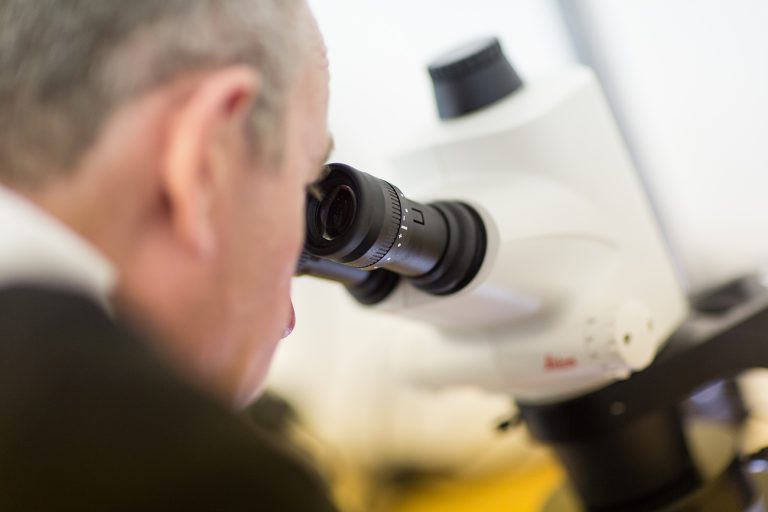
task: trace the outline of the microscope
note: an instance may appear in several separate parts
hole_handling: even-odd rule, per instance
[[[575,68],[545,79],[523,84],[495,37],[464,44],[436,59],[429,67],[441,122],[420,136],[393,161],[399,187],[345,164],[330,164],[323,179],[313,186],[307,196],[306,242],[297,273],[339,281],[361,305],[431,323],[440,334],[441,347],[403,369],[414,384],[435,388],[469,385],[514,396],[521,418],[535,438],[551,447],[568,473],[569,484],[552,496],[546,511],[763,511],[760,492],[732,430],[694,424],[681,405],[701,386],[735,376],[747,369],[768,365],[768,292],[758,278],[746,278],[692,300],[684,295],[641,184],[594,75],[588,69]]]

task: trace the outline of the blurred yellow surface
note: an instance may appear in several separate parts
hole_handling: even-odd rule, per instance
[[[551,494],[562,480],[563,476],[562,470],[553,462],[540,465],[525,472],[515,471],[491,475],[487,477],[463,480],[447,480],[435,481],[412,488],[400,495],[395,502],[391,512],[539,512]]]

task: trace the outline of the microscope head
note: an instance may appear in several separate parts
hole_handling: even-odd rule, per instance
[[[393,159],[394,181],[419,203],[406,198],[400,189],[343,166],[333,166],[319,198],[309,198],[307,248],[311,256],[368,271],[396,273],[386,293],[379,293],[373,307],[431,323],[435,328],[434,340],[418,343],[401,366],[411,380],[434,387],[470,384],[511,394],[530,403],[554,401],[591,391],[646,367],[687,313],[687,303],[648,201],[595,77],[588,69],[576,68],[522,85],[494,39],[451,51],[430,67],[442,120],[419,134]],[[464,265],[450,286],[429,286],[426,276],[459,263]],[[350,193],[357,185],[344,182],[351,175],[361,183],[360,192]],[[399,240],[416,239],[407,255]],[[451,215],[468,218],[458,229]],[[354,210],[353,220],[342,218]]]

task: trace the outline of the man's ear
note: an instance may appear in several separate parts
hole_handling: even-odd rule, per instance
[[[245,137],[244,124],[260,91],[259,74],[254,70],[244,66],[234,66],[207,74],[197,83],[192,91],[178,106],[169,127],[165,153],[162,163],[162,185],[169,204],[171,228],[183,245],[200,255],[207,256],[216,251],[217,241],[213,211],[221,188],[219,180],[226,177],[227,157],[222,158],[222,151],[226,150],[225,142],[227,137]]]

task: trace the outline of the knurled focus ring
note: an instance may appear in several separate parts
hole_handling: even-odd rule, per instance
[[[394,245],[401,226],[402,210],[399,191],[388,182],[384,182],[386,186],[386,190],[384,194],[385,200],[385,207],[390,212],[389,219],[383,227],[381,236],[376,244],[375,250],[366,257],[361,268],[366,268],[375,266],[388,254]]]

